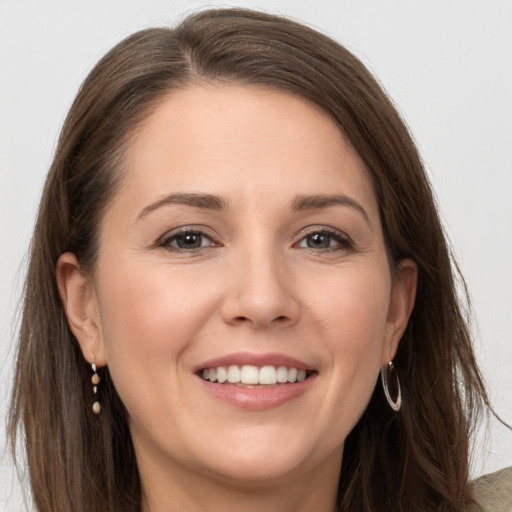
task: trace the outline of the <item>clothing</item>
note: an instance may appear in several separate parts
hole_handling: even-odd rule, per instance
[[[478,505],[473,512],[512,512],[512,466],[488,475],[482,476],[474,481],[474,495]]]

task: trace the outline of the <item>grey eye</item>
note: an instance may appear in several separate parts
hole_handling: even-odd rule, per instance
[[[333,240],[331,236],[327,234],[323,233],[316,233],[305,237],[306,243],[308,248],[324,249],[330,247]]]
[[[211,238],[199,231],[185,230],[166,236],[159,244],[160,247],[168,248],[168,250],[183,251],[192,251],[206,247],[210,247],[215,245]]]
[[[322,230],[311,232],[302,238],[297,245],[300,248],[323,250],[348,250],[353,248],[353,244],[349,237],[342,232]]]
[[[174,241],[176,246],[181,249],[195,249],[203,246],[203,235],[195,233],[185,233],[187,234],[182,234],[174,236]]]

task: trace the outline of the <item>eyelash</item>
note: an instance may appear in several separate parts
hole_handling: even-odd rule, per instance
[[[207,235],[202,231],[188,228],[184,228],[169,235],[165,235],[158,243],[158,247],[162,247],[172,252],[188,253],[201,251],[202,249],[210,247],[218,247],[222,244],[213,241],[211,237]],[[327,247],[318,249],[311,247],[302,247],[313,252],[324,252],[322,253],[354,249],[354,245],[352,241],[348,236],[341,232],[324,228],[312,230],[303,235],[299,242],[293,245],[296,247],[302,242],[306,241],[315,235],[325,236],[335,241],[337,245],[333,247]],[[202,243],[199,247],[187,248],[177,247],[171,243],[188,236],[195,236],[210,240],[210,244],[204,246]]]
[[[319,235],[328,237],[333,240],[338,244],[336,246],[332,247],[317,249],[310,247],[304,247],[305,249],[309,249],[314,252],[318,252],[319,251],[324,252],[345,251],[353,249],[354,245],[351,239],[345,234],[336,230],[333,230],[325,228],[319,229],[313,229],[305,234],[304,235],[299,242],[300,243],[315,235]]]
[[[216,243],[207,235],[203,231],[187,228],[183,228],[178,231],[173,233],[169,235],[165,235],[158,243],[158,247],[164,248],[172,252],[191,252],[198,251],[207,247],[213,247],[220,246],[220,244]],[[176,246],[170,245],[174,242],[181,238],[187,237],[185,236],[196,236],[208,239],[211,243],[211,245],[205,246],[201,245],[200,247],[191,249],[181,248]]]

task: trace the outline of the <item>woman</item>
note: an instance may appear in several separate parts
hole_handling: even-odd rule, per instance
[[[482,406],[489,404],[473,354],[466,321],[456,294],[451,261],[429,186],[415,146],[392,104],[362,64],[336,42],[289,20],[244,10],[213,10],[191,16],[175,29],[150,29],[131,36],[105,56],[86,79],[67,118],[43,194],[28,273],[11,420],[12,440],[19,424],[23,423],[34,499],[39,511],[220,510],[437,510],[470,510],[475,500],[468,478],[468,439]]]

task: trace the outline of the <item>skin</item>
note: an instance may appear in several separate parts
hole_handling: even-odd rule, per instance
[[[293,95],[256,86],[194,85],[169,95],[134,134],[126,161],[126,174],[101,223],[98,264],[92,277],[84,276],[73,253],[61,256],[58,267],[59,287],[69,322],[87,361],[108,365],[120,396],[126,406],[143,486],[145,511],[191,510],[298,511],[333,511],[344,440],[366,408],[376,384],[380,366],[392,360],[414,304],[417,266],[409,260],[401,261],[393,278],[387,258],[375,194],[363,162],[332,119],[320,109]],[[277,407],[250,411],[211,397],[193,371],[203,362],[237,352],[260,353],[277,352],[299,359],[315,370],[315,379],[305,393]],[[157,204],[170,193],[210,194],[221,197],[227,208],[216,210],[175,203]],[[292,207],[298,196],[342,194],[353,202],[297,210]],[[177,227],[201,232],[198,248],[178,250]],[[321,245],[312,244],[314,232]]]

